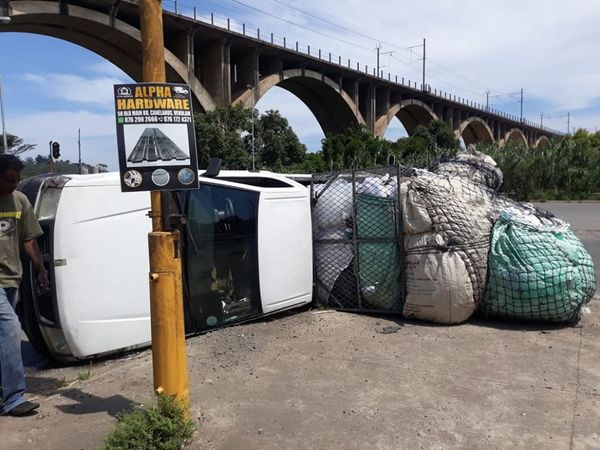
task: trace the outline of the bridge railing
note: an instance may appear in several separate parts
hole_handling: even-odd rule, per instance
[[[419,93],[425,92],[429,95],[465,106],[484,113],[495,115],[522,125],[544,130],[556,134],[563,134],[563,133],[514,115],[435,88],[428,84],[422,84],[404,77],[382,71],[378,75],[376,68],[328,51],[324,51],[320,48],[301,43],[296,40],[288,40],[286,36],[282,36],[262,30],[258,27],[247,24],[231,18],[210,12],[200,11],[197,7],[189,5],[179,0],[163,0],[163,9],[169,12],[234,33],[279,47],[289,51],[294,51],[303,55],[359,73],[378,78],[397,85],[414,90]]]

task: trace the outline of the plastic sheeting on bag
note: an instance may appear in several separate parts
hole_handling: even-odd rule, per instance
[[[483,299],[487,273],[487,254],[489,247],[489,238],[492,226],[491,213],[493,209],[491,191],[483,186],[454,176],[419,171],[407,184],[405,208],[403,212],[404,230],[407,234],[412,230],[422,230],[428,220],[423,218],[425,209],[431,221],[431,229],[443,239],[443,246],[456,252],[463,261],[471,280],[475,305],[479,305]],[[415,192],[411,197],[416,201],[412,206],[408,200],[411,196],[411,191]]]
[[[561,222],[555,227],[544,224],[536,225],[533,217],[522,217],[522,212],[515,214],[514,210],[504,212],[494,226],[489,257],[489,277],[485,300],[481,308],[485,316],[492,317],[559,322],[573,322],[579,320],[582,307],[593,297],[595,290],[595,274],[592,260],[579,239]]]
[[[334,180],[331,184],[315,185],[315,201],[313,211],[315,228],[314,232],[319,233],[326,229],[333,228],[345,227],[345,222],[352,214],[352,201],[353,191],[352,183],[340,177]]]
[[[400,308],[400,262],[396,240],[397,229],[396,219],[396,205],[394,199],[380,197],[364,194],[357,194],[357,235],[360,240],[381,240],[385,242],[359,242],[358,247],[359,277],[362,295],[365,300],[378,309],[395,310]]]
[[[501,171],[497,166],[496,162],[489,156],[470,148],[468,151],[459,153],[452,159],[444,158],[435,162],[430,166],[429,170],[436,173],[443,173],[460,177],[471,182],[483,185],[495,191],[501,186],[503,179],[503,175]]]
[[[382,176],[374,176],[366,177],[359,187],[357,192],[378,197],[388,197],[393,198],[397,197],[397,188],[398,186],[396,177],[390,177],[388,173]]]

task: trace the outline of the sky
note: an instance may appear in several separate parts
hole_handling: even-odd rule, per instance
[[[178,11],[191,16],[194,6],[199,18],[208,21],[212,12],[216,24],[225,26],[228,17],[234,29],[244,23],[249,35],[259,28],[263,37],[273,33],[276,41],[299,42],[300,49],[318,49],[373,67],[376,63],[376,47],[380,47],[380,64],[385,74],[420,82],[422,75],[422,41],[426,39],[426,81],[434,89],[443,90],[468,99],[519,116],[520,90],[524,92],[523,115],[527,119],[566,133],[569,114],[571,129],[584,128],[594,133],[600,126],[600,3],[596,0],[503,0],[428,0],[344,0],[305,0],[301,3],[290,0],[178,0]],[[77,134],[81,130],[82,160],[89,164],[103,163],[118,171],[114,113],[113,84],[133,81],[110,62],[87,50],[65,41],[41,35],[0,31],[0,75],[7,131],[38,147],[26,155],[48,154],[50,141],[60,141],[63,159],[78,160]],[[255,105],[261,112],[274,108],[284,115],[309,151],[319,151],[323,133],[310,111],[301,101],[283,89],[273,88]],[[393,120],[385,137],[394,140],[406,134],[399,121]],[[174,10],[174,0],[164,0],[162,6],[168,10]]]

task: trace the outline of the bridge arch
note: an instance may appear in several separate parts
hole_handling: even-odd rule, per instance
[[[434,111],[425,103],[419,100],[413,99],[408,99],[392,105],[386,114],[379,117],[375,124],[375,133],[378,137],[383,138],[388,126],[395,116],[398,118],[406,130],[409,136],[414,134],[415,130],[418,125],[425,125],[438,118]]]
[[[297,69],[290,69],[276,74],[266,75],[260,79],[255,95],[256,102],[261,98],[272,88],[277,86],[287,90],[304,103],[314,115],[325,135],[341,133],[357,125],[365,125],[366,123],[357,105],[347,93],[336,82],[316,71]],[[248,108],[252,107],[252,89],[246,89],[233,103],[241,103]]]
[[[534,145],[534,149],[541,149],[548,148],[550,145],[550,139],[546,136],[541,136],[535,141]]]
[[[0,32],[24,32],[49,36],[70,42],[92,51],[119,67],[133,79],[138,81],[142,81],[142,64],[140,48],[141,40],[140,30],[118,19],[112,20],[109,15],[90,9],[69,4],[67,15],[60,13],[60,3],[41,0],[17,0],[11,2],[11,23],[0,26]],[[215,103],[209,93],[195,76],[190,74],[186,64],[165,47],[165,61],[167,81],[188,83],[199,106],[206,111],[214,109]]]
[[[527,147],[528,143],[527,139],[524,134],[520,129],[516,128],[511,128],[505,135],[503,142],[503,146],[510,142],[520,143]]]
[[[488,144],[494,143],[493,132],[485,121],[478,117],[474,116],[462,122],[459,129],[455,131],[456,138],[462,137],[466,146],[478,143],[490,143]]]

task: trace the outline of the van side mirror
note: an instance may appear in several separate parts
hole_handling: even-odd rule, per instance
[[[219,174],[221,169],[222,163],[222,159],[218,158],[210,158],[207,169],[201,176],[212,178],[216,178]]]

